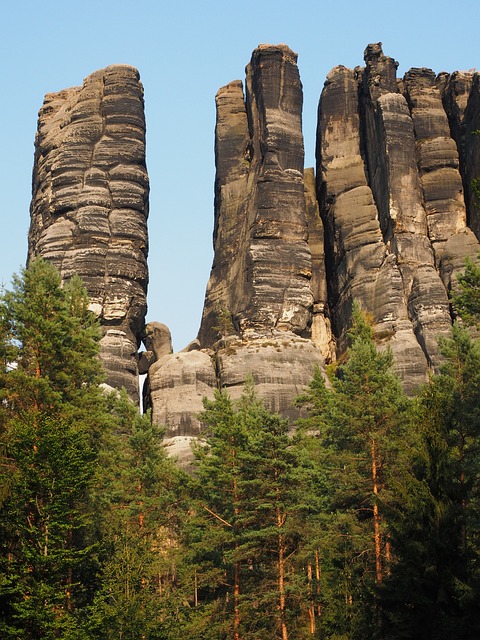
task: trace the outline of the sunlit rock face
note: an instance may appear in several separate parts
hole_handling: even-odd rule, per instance
[[[304,178],[304,153],[301,116],[303,99],[296,54],[284,45],[260,45],[254,52],[246,70],[245,91],[242,81],[234,81],[219,90],[216,97],[217,115],[215,137],[216,178],[215,183],[214,259],[206,294],[203,315],[197,340],[183,352],[158,359],[149,371],[153,413],[156,420],[167,422],[168,443],[185,460],[183,448],[190,438],[200,435],[202,427],[198,414],[202,407],[202,396],[212,397],[215,388],[226,388],[233,399],[239,398],[247,378],[253,378],[258,395],[264,399],[268,407],[293,420],[299,415],[292,403],[311,379],[315,365],[323,366],[324,359],[335,357],[327,315],[323,246],[323,227],[317,206],[312,169]]]
[[[442,74],[438,77],[429,69],[411,69],[402,80],[396,78],[397,63],[382,52],[381,44],[368,45],[365,51],[365,67],[353,70],[335,67],[327,78],[319,104],[317,146],[317,192],[325,230],[326,267],[332,324],[339,352],[345,348],[345,330],[349,327],[352,302],[356,298],[373,318],[379,343],[390,345],[395,358],[395,365],[408,391],[413,392],[425,378],[427,370],[438,367],[440,360],[438,337],[448,334],[452,323],[447,291],[456,283],[455,275],[464,267],[465,256],[476,256],[479,248],[475,234],[476,216],[471,214],[469,227],[463,187],[480,168],[476,159],[477,137],[466,135],[465,117],[473,124],[477,92],[464,76]]]
[[[221,88],[216,95],[214,255],[198,336],[182,353],[172,353],[170,332],[164,324],[150,323],[146,326],[148,178],[145,163],[145,125],[142,88],[137,71],[129,66],[112,66],[90,75],[82,86],[47,95],[38,118],[28,259],[41,255],[56,264],[65,280],[77,272],[83,279],[103,328],[101,351],[110,387],[126,387],[132,399],[138,399],[138,373],[147,374],[143,406],[151,408],[154,422],[165,426],[167,447],[185,464],[192,456],[189,443],[201,437],[203,398],[213,398],[216,389],[227,389],[234,400],[240,397],[246,379],[253,379],[257,392],[269,408],[294,422],[299,414],[293,403],[311,379],[313,370],[343,355],[356,299],[372,319],[379,347],[392,349],[396,369],[407,391],[412,394],[442,362],[437,338],[448,334],[453,316],[448,297],[467,256],[475,258],[479,249],[480,205],[473,184],[480,174],[480,79],[475,71],[436,74],[427,68],[413,68],[397,79],[397,64],[377,43],[366,46],[363,66],[352,70],[338,65],[328,75],[319,102],[316,148],[317,170],[305,169],[302,124],[302,88],[295,53],[285,45],[259,45],[246,68],[246,82],[236,80]],[[142,338],[147,349],[139,359],[137,349]]]
[[[138,400],[137,348],[144,331],[148,275],[147,264],[148,241],[147,226],[149,184],[145,161],[145,125],[143,91],[137,70],[130,66],[116,65],[97,71],[85,79],[83,85],[47,95],[39,114],[35,151],[28,260],[39,255],[54,263],[66,281],[76,273],[83,279],[91,300],[91,307],[100,318],[102,327],[101,355],[107,375],[107,384],[115,388],[125,387],[132,399]]]
[[[182,353],[159,356],[149,370],[154,420],[167,423],[168,442],[183,460],[190,441],[202,435],[200,416],[202,395],[212,398],[215,389],[226,388],[233,399],[240,397],[245,380],[250,377],[269,408],[294,421],[298,413],[292,402],[310,380],[313,369],[344,354],[355,299],[372,318],[378,345],[392,350],[395,366],[408,393],[414,393],[442,361],[437,338],[449,333],[452,317],[448,294],[464,266],[465,256],[475,257],[478,251],[479,215],[471,180],[480,175],[479,76],[471,71],[437,75],[425,68],[410,69],[402,80],[397,78],[397,62],[384,54],[380,42],[366,47],[363,66],[352,70],[339,65],[328,74],[319,104],[315,170],[303,168],[302,91],[295,55],[286,45],[259,45],[246,69],[245,85],[238,79],[221,88],[216,95],[214,260],[206,292],[203,315],[197,339]]]
[[[239,80],[219,90],[217,95],[216,158],[214,261],[208,286],[199,338],[202,346],[211,346],[219,337],[218,327],[222,317],[229,316],[235,332],[246,339],[270,331],[292,332],[298,335],[308,335],[313,301],[311,286],[311,253],[307,242],[308,234],[303,172],[304,153],[301,121],[302,91],[295,54],[285,46],[262,45],[254,51],[247,72],[245,97]]]

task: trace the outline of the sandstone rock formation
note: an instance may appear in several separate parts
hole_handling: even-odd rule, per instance
[[[215,214],[214,246],[215,256],[207,292],[199,337],[202,346],[211,346],[219,338],[218,326],[222,315],[230,315],[234,331],[244,336],[254,336],[267,330],[291,331],[299,335],[308,334],[312,301],[311,280],[311,257],[307,241],[307,227],[303,175],[304,152],[301,122],[302,90],[294,53],[285,46],[261,45],[253,54],[247,69],[246,97],[238,80],[221,89],[217,95]]]
[[[396,77],[397,62],[384,55],[380,44],[368,45],[365,54],[365,67],[354,70],[338,67],[329,74],[320,100],[317,151],[317,187],[321,213],[325,224],[327,276],[333,327],[341,352],[353,298],[357,299],[373,317],[380,342],[389,344],[393,351],[397,368],[408,390],[413,391],[425,377],[427,367],[435,367],[439,362],[438,337],[449,332],[451,318],[447,292],[455,281],[453,276],[463,267],[465,256],[478,253],[478,240],[467,226],[457,146],[452,138],[439,84],[448,85],[448,79],[437,80],[432,71],[427,69],[411,69],[400,83]]]
[[[323,357],[332,357],[332,344],[326,312],[326,287],[323,252],[323,230],[314,191],[312,171],[304,181],[304,152],[301,120],[302,90],[295,55],[286,45],[260,45],[253,53],[246,71],[245,96],[241,81],[235,81],[220,89],[216,96],[217,116],[215,143],[216,174],[215,197],[214,260],[206,294],[203,316],[198,336],[199,350],[189,351],[158,360],[149,372],[155,419],[177,425],[175,433],[182,437],[198,434],[200,427],[196,414],[201,408],[201,395],[212,395],[214,388],[226,388],[234,399],[240,396],[247,376],[253,376],[257,392],[273,410],[293,419],[297,414],[291,403],[310,380],[315,365],[323,365]],[[188,411],[180,395],[184,388],[189,392]],[[315,230],[309,234],[309,221],[315,220]],[[314,342],[312,338],[312,313],[315,317]],[[173,379],[179,380],[180,387],[171,384]]]
[[[145,124],[142,86],[135,68],[117,65],[95,72],[86,79],[82,86],[47,95],[39,114],[34,166],[28,260],[39,254],[59,267],[62,278],[68,279],[74,274],[81,275],[91,299],[92,308],[100,317],[102,326],[101,355],[107,374],[107,383],[114,388],[125,387],[132,398],[138,400],[137,348],[144,331],[148,274],[146,261],[148,249],[147,226],[149,184],[145,162]]]
[[[316,152],[317,168],[305,170],[301,112],[303,99],[296,54],[284,45],[259,45],[246,69],[246,83],[236,80],[217,91],[214,259],[206,293],[203,315],[197,338],[182,352],[173,354],[169,328],[159,323],[143,324],[146,311],[148,180],[145,164],[145,129],[142,88],[135,68],[115,66],[96,72],[79,87],[48,95],[40,112],[33,181],[29,259],[39,254],[55,263],[66,280],[75,272],[82,276],[103,326],[102,353],[111,387],[126,387],[133,399],[138,395],[138,374],[148,374],[144,389],[144,405],[152,409],[153,421],[166,427],[166,445],[184,463],[191,457],[190,443],[202,433],[199,415],[204,397],[212,398],[216,388],[226,388],[235,400],[249,375],[268,406],[293,421],[299,414],[291,403],[309,382],[315,366],[322,367],[344,353],[354,299],[372,316],[379,345],[391,348],[406,390],[412,393],[441,362],[437,338],[448,333],[453,313],[447,297],[467,256],[476,257],[479,249],[480,209],[474,181],[480,177],[480,76],[473,71],[435,74],[431,69],[413,68],[398,80],[396,63],[376,42],[365,49],[365,66],[351,70],[339,65],[328,74],[319,104]],[[137,356],[140,339],[145,341],[146,351]]]

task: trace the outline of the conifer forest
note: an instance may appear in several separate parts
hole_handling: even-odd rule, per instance
[[[105,393],[98,351],[100,329],[80,279],[75,277],[63,286],[55,268],[38,257],[15,279],[11,290],[2,292],[0,304],[0,639],[5,640],[181,640],[259,640],[478,639],[480,635],[480,297],[480,267],[468,261],[451,301],[456,317],[450,336],[439,341],[444,364],[414,396],[407,396],[392,369],[392,352],[377,347],[370,319],[359,305],[355,306],[346,355],[327,368],[327,377],[318,370],[296,403],[305,416],[292,428],[258,399],[252,379],[246,382],[240,401],[233,401],[225,390],[218,390],[213,400],[205,400],[202,414],[203,440],[195,449],[195,462],[187,473],[164,453],[161,430],[122,393]]]

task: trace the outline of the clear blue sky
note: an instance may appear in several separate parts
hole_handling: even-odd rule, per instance
[[[338,63],[352,68],[363,63],[363,50],[368,43],[382,41],[385,54],[398,59],[400,76],[412,66],[429,67],[439,72],[480,66],[480,28],[478,0],[415,0],[374,2],[303,0],[245,0],[233,3],[222,1],[102,0],[75,2],[68,0],[0,0],[0,54],[2,97],[0,104],[1,149],[0,156],[0,278],[6,285],[23,264],[26,256],[34,140],[37,116],[45,93],[80,84],[88,74],[109,64],[126,63],[138,67],[145,89],[147,124],[147,159],[151,185],[149,230],[150,252],[149,320],[165,322],[172,331],[175,349],[182,349],[197,333],[212,257],[215,94],[219,87],[235,79],[244,79],[244,68],[258,43],[286,43],[299,54],[299,67],[304,89],[304,130],[307,166],[313,166],[317,103],[327,72]]]

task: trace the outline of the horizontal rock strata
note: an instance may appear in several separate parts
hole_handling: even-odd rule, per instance
[[[115,388],[125,387],[132,398],[138,400],[137,349],[144,330],[148,274],[146,261],[148,249],[147,224],[149,183],[145,162],[145,127],[143,90],[137,70],[129,66],[117,65],[95,72],[86,79],[82,86],[47,95],[39,114],[35,151],[29,244],[29,260],[39,254],[59,267],[62,278],[67,280],[74,274],[81,275],[91,299],[91,308],[99,315],[102,325],[101,355],[107,374],[107,384]]]
[[[186,438],[198,435],[198,412],[201,408],[201,394],[210,396],[215,388],[226,388],[234,399],[240,397],[246,379],[252,376],[258,393],[272,410],[294,419],[298,414],[291,404],[311,379],[314,366],[323,364],[324,357],[332,357],[332,342],[326,307],[327,302],[323,250],[323,230],[313,187],[313,174],[309,174],[309,187],[304,178],[304,152],[301,122],[302,90],[295,55],[287,46],[260,45],[254,52],[246,71],[246,90],[240,81],[233,81],[218,91],[216,98],[217,116],[215,139],[216,178],[215,189],[214,260],[206,293],[204,311],[195,349],[156,362],[149,372],[155,418],[175,426],[169,437]],[[185,378],[184,386],[190,390],[190,404],[175,416],[176,390],[167,385],[176,375]]]
[[[319,104],[317,151],[317,190],[325,231],[326,266],[333,327],[339,350],[343,351],[353,299],[357,299],[373,318],[379,343],[389,345],[393,352],[396,366],[408,391],[413,392],[424,379],[428,368],[435,368],[440,362],[438,338],[448,333],[452,323],[447,291],[456,283],[455,275],[464,267],[465,255],[476,256],[479,242],[468,226],[459,160],[459,147],[471,149],[472,145],[465,141],[463,119],[472,91],[464,81],[454,93],[450,78],[436,77],[430,69],[411,69],[400,82],[396,77],[397,62],[384,55],[380,44],[372,44],[365,50],[365,67],[351,70],[338,66],[329,73]],[[457,118],[458,140],[453,139],[445,97],[450,96],[450,110]]]
[[[319,103],[316,151],[317,168],[305,170],[301,112],[303,99],[296,54],[284,45],[259,45],[246,68],[245,86],[237,79],[219,90],[216,97],[214,260],[206,291],[203,315],[197,338],[181,353],[172,353],[170,332],[164,324],[144,322],[146,308],[148,180],[145,164],[145,128],[142,89],[136,69],[125,66],[108,67],[89,76],[83,86],[48,95],[40,112],[35,157],[28,259],[41,255],[57,264],[64,279],[80,273],[103,325],[102,354],[111,387],[125,386],[133,399],[138,396],[138,373],[148,374],[144,389],[144,406],[151,408],[154,422],[166,427],[166,445],[185,464],[192,456],[190,444],[202,434],[203,397],[212,398],[216,389],[227,389],[233,399],[239,399],[246,379],[253,378],[257,392],[270,409],[294,422],[299,413],[292,403],[311,379],[314,370],[344,353],[355,299],[372,318],[379,346],[392,349],[396,368],[408,393],[413,393],[442,362],[437,338],[449,333],[453,312],[447,299],[467,256],[475,258],[479,251],[480,123],[480,79],[475,71],[436,74],[428,68],[413,68],[398,80],[396,63],[377,42],[366,47],[363,68],[335,67],[327,77]],[[145,341],[146,351],[137,356],[140,339]]]

